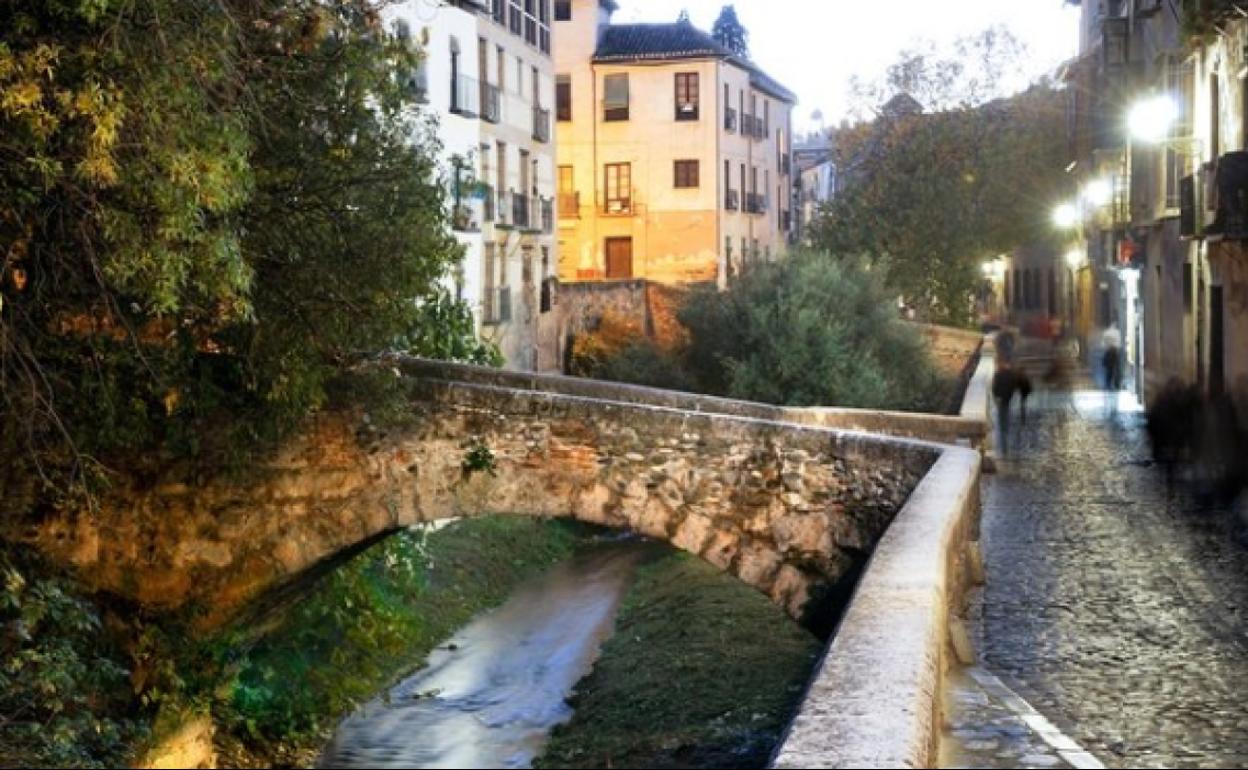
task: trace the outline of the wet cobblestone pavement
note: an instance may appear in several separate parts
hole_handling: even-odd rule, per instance
[[[1032,423],[1017,433],[1018,445],[998,463],[998,475],[985,477],[983,532],[988,581],[984,596],[980,652],[986,668],[997,674],[1068,735],[1109,766],[1238,768],[1248,766],[1248,554],[1241,522],[1230,511],[1202,509],[1187,493],[1168,491],[1161,470],[1151,465],[1142,413],[1125,410],[1112,414],[1098,393],[1088,391],[1063,399],[1037,397]]]
[[[947,683],[946,715],[949,722],[948,729],[941,742],[940,768],[1002,769],[1015,768],[1060,768],[1071,767],[1028,724],[995,693],[984,687],[973,678],[971,670],[964,669],[951,672]]]

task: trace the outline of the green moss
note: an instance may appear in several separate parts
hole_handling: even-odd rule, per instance
[[[226,764],[235,766],[310,765],[336,723],[349,711],[418,668],[431,650],[480,612],[503,603],[517,585],[572,555],[585,532],[574,524],[502,517],[464,521],[432,534],[401,533],[373,547],[325,577],[287,613],[279,625],[251,648],[224,653],[235,656],[235,675],[214,711],[219,725],[225,728],[219,740]]]
[[[669,554],[643,568],[621,608],[615,635],[607,642],[593,671],[578,687],[572,703],[577,712],[570,723],[557,729],[536,767],[551,768],[620,767],[763,767],[798,703],[821,648],[820,642],[759,593],[687,554]]]

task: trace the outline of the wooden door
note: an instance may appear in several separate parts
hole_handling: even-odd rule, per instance
[[[606,243],[606,271],[608,279],[626,279],[632,277],[632,238],[607,238]]]

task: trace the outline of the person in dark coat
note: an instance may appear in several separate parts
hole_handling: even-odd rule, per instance
[[[991,388],[997,408],[998,425],[1002,450],[1008,450],[1011,403],[1016,393],[1020,396],[1022,420],[1026,425],[1026,402],[1032,391],[1031,381],[1024,371],[1003,362],[999,367],[993,378]]]

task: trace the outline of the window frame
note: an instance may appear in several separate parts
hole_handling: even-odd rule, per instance
[[[674,174],[673,185],[675,189],[700,189],[700,161],[696,159],[678,159],[673,161],[673,170]]]
[[[556,93],[556,122],[569,122],[573,120],[572,82],[571,74],[557,74],[555,87]]]
[[[622,73],[612,73],[604,74],[603,81],[603,122],[625,122],[630,120],[631,94],[631,84],[628,72]],[[609,86],[611,82],[623,83],[624,95],[623,106],[613,106],[609,96]]]
[[[604,205],[607,213],[612,213],[612,203],[620,203],[619,212],[631,212],[633,203],[632,201],[631,162],[604,163]],[[611,195],[614,189],[615,195]]]
[[[674,112],[675,120],[679,122],[691,122],[700,120],[700,72],[676,72],[674,78]],[[685,106],[691,106],[689,110],[682,109]]]

